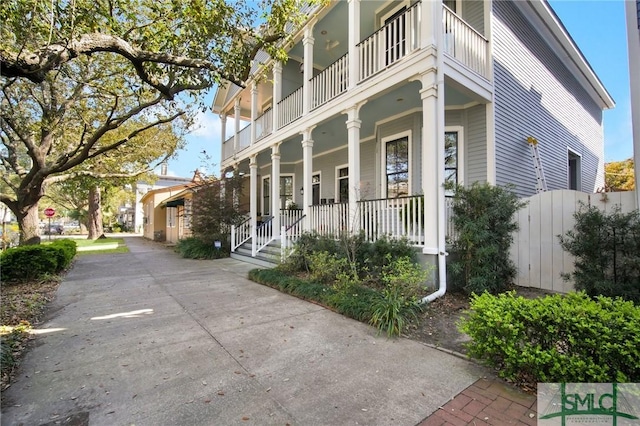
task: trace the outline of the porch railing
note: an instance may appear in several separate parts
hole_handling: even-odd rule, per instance
[[[256,252],[259,252],[267,246],[270,242],[274,240],[273,233],[273,217],[268,217],[263,223],[258,226],[256,230]]]
[[[273,129],[273,117],[272,119],[273,113],[272,109],[269,109],[257,118],[255,122],[256,130],[256,140],[259,140],[267,136],[272,133]]]
[[[296,240],[301,236],[304,231],[303,222],[306,217],[307,216],[303,215],[300,217],[289,226],[282,226],[281,235],[281,257],[283,261],[290,253],[292,247]]]
[[[333,99],[347,90],[348,84],[348,54],[345,54],[315,77],[311,80],[313,95],[311,108],[313,109],[318,107]]]
[[[252,223],[251,218],[247,218],[247,219],[237,226],[233,225],[231,227],[231,251],[235,252],[237,248],[250,239],[251,239]]]
[[[332,204],[322,204],[309,206],[309,211],[310,228],[322,235],[336,236],[349,231],[349,208],[348,203],[336,203]]]
[[[486,38],[457,15],[449,8],[443,4],[443,10],[444,52],[477,73],[485,77],[488,77],[487,56],[487,50],[488,42]]]
[[[405,237],[414,245],[423,245],[425,240],[424,229],[424,196],[411,196],[391,199],[365,200],[359,202],[361,228],[367,241],[374,241],[383,236],[397,239]]]
[[[280,226],[288,227],[299,220],[303,215],[303,209],[282,209],[280,212]]]
[[[367,38],[358,44],[360,57],[359,76],[359,81],[365,80],[398,61],[419,47],[419,25],[420,3],[416,3],[402,14],[398,16]]]
[[[281,128],[301,117],[303,109],[303,88],[301,87],[286,97],[278,103],[278,127]]]
[[[445,233],[446,231],[445,237],[448,243],[454,241],[457,237],[457,233],[454,226],[453,221],[453,197],[445,197],[445,212],[446,228]]]

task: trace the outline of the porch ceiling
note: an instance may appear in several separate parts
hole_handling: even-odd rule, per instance
[[[420,90],[421,86],[419,82],[414,81],[388,91],[378,93],[377,97],[369,100],[362,108],[360,112],[361,128],[360,134],[362,139],[369,139],[375,137],[376,123],[413,111],[417,111],[421,109]],[[320,124],[314,129],[312,137],[314,141],[314,155],[320,153],[333,150],[347,145],[346,115],[340,114]],[[281,158],[281,163],[293,163],[300,162],[302,157],[301,134],[296,137],[283,141],[280,148]],[[451,86],[445,84],[445,106],[463,106],[475,100]],[[260,166],[271,162],[271,149],[266,149],[259,154],[257,159]],[[240,167],[248,172],[248,162]]]

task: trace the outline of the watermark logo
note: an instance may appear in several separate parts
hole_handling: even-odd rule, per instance
[[[570,425],[604,425],[623,426],[640,425],[640,384],[632,383],[621,384],[615,383],[538,383],[538,425],[543,426],[559,425],[563,426]]]

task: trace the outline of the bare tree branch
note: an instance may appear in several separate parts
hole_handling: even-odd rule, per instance
[[[19,77],[26,78],[35,83],[43,82],[48,72],[56,69],[61,65],[83,55],[88,55],[99,52],[108,52],[117,54],[129,60],[135,68],[138,75],[142,80],[162,93],[166,98],[171,99],[175,93],[170,86],[164,84],[155,77],[147,72],[144,67],[144,63],[155,63],[210,71],[220,78],[225,79],[241,87],[245,87],[244,83],[250,71],[250,60],[240,76],[226,74],[215,64],[209,60],[148,51],[137,48],[122,38],[113,35],[97,33],[84,34],[78,39],[63,43],[53,43],[44,47],[37,52],[24,51],[16,53],[0,48],[0,73],[6,77]],[[249,60],[253,58],[264,45],[281,39],[284,35],[278,34],[266,36],[255,42],[250,50]]]

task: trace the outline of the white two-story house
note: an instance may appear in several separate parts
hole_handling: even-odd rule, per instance
[[[301,231],[316,231],[321,233],[362,232],[372,240],[382,235],[405,236],[429,258],[443,269],[448,225],[448,194],[443,183],[450,181],[466,185],[478,181],[499,185],[513,184],[519,196],[532,195],[536,189],[536,175],[526,138],[537,138],[548,189],[569,188],[591,192],[603,185],[603,111],[615,104],[547,1],[416,0],[396,1],[342,0],[319,6],[297,36],[286,63],[275,62],[265,55],[257,57],[254,72],[245,89],[230,84],[217,90],[212,109],[223,118],[222,171],[235,171],[247,177],[248,220],[233,231],[233,249],[254,258],[280,242],[284,246]],[[227,128],[227,120],[236,124],[234,129]]]

